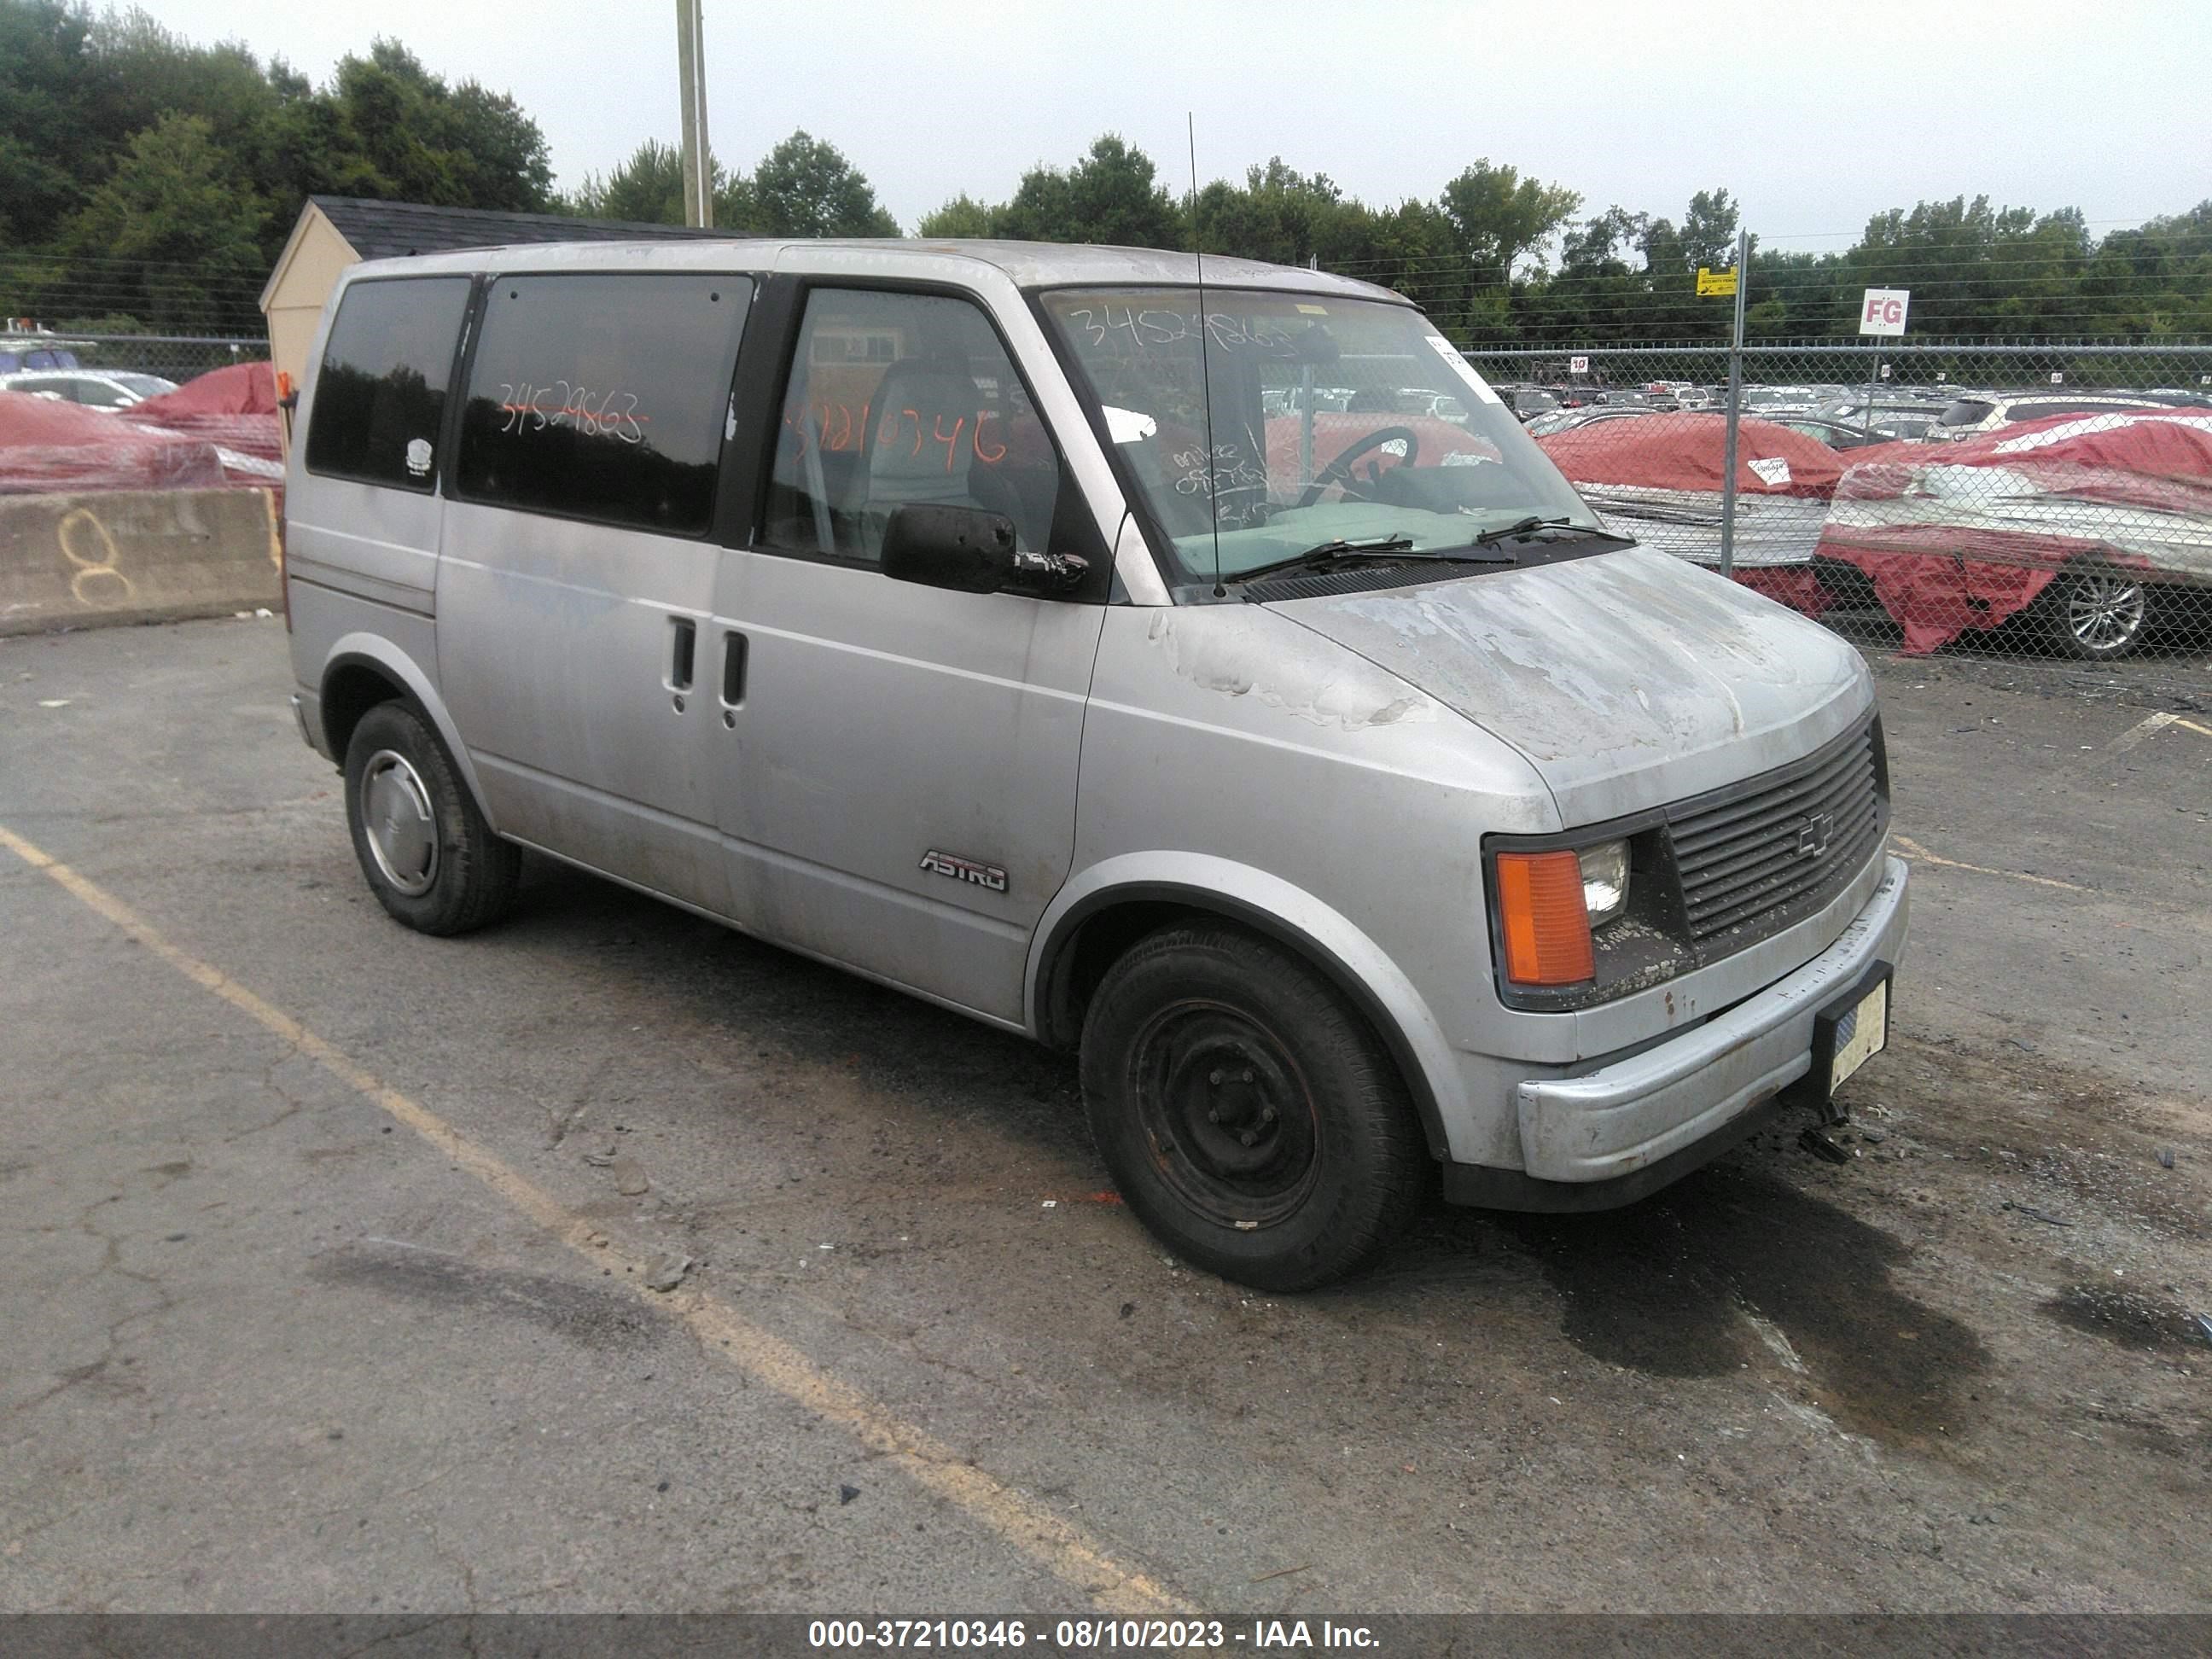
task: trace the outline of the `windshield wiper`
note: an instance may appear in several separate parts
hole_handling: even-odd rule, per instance
[[[1575,523],[1565,517],[1546,518],[1532,515],[1511,524],[1481,533],[1474,538],[1471,545],[1486,547],[1505,540],[1526,537],[1543,530],[1558,530],[1618,540],[1626,539],[1596,526]]]
[[[1424,562],[1506,562],[1510,560],[1493,558],[1471,558],[1464,553],[1415,552],[1413,539],[1401,534],[1352,541],[1340,538],[1319,544],[1298,554],[1242,572],[1226,580],[1242,582],[1310,564],[1372,561],[1396,563],[1408,558]]]

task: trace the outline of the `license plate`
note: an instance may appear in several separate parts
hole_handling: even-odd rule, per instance
[[[1883,978],[1835,1020],[1826,1088],[1831,1097],[1869,1059],[1887,1048],[1889,981]]]

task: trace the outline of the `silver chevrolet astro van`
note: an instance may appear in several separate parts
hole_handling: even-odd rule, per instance
[[[529,848],[1005,1029],[1075,1052],[1097,1146],[1129,1206],[1182,1257],[1264,1289],[1309,1287],[1352,1269],[1391,1235],[1437,1173],[1452,1201],[1557,1211],[1625,1203],[1711,1158],[1789,1102],[1819,1107],[1887,1038],[1891,974],[1906,933],[1906,869],[1884,854],[1889,781],[1869,673],[1849,645],[1767,600],[1610,532],[1436,328],[1395,293],[1314,272],[1147,251],[1018,245],[690,240],[480,251],[356,265],[331,297],[304,382],[288,471],[288,610],[303,735],[344,771],[346,812],[364,876],[393,917],[430,934],[480,927],[502,912]]]

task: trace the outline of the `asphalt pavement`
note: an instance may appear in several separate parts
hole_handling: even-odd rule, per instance
[[[1608,1217],[1522,1219],[1432,1209],[1370,1274],[1314,1296],[1266,1298],[1177,1265],[1115,1203],[1082,1127],[1072,1062],[570,871],[534,867],[514,919],[469,939],[428,940],[387,920],[355,869],[335,775],[293,728],[281,622],[242,620],[0,641],[0,1610],[1526,1611],[2203,1610],[2210,1606],[2212,1129],[2201,989],[2212,923],[2212,715],[1935,664],[1881,666],[1901,852],[1914,863],[1914,933],[1890,1051],[1862,1073],[1839,1165],[1774,1133],[1643,1206]]]

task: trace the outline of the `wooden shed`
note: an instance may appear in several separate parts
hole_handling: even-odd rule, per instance
[[[325,303],[342,271],[360,260],[516,244],[582,240],[601,241],[730,236],[735,234],[654,224],[446,207],[317,194],[307,200],[260,296],[276,370],[298,386]]]

